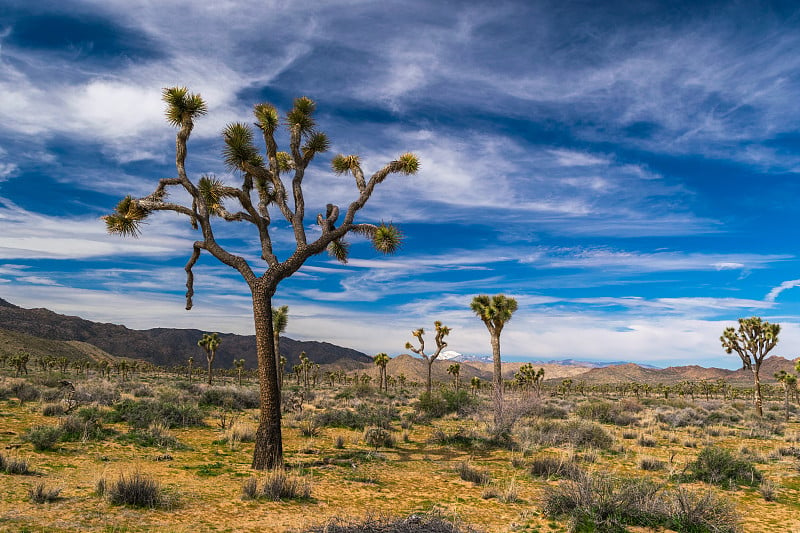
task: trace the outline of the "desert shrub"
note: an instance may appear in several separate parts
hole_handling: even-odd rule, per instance
[[[666,469],[666,464],[664,461],[651,457],[642,457],[639,461],[639,465],[640,469],[647,471],[660,471]]]
[[[38,425],[29,428],[22,438],[26,441],[31,443],[36,451],[45,451],[52,450],[61,439],[63,435],[63,429],[59,426]]]
[[[99,419],[93,418],[85,418],[75,415],[70,415],[61,419],[61,425],[62,433],[61,440],[69,442],[74,441],[101,440],[114,433],[113,430],[104,429]]]
[[[477,405],[477,401],[467,390],[461,389],[457,392],[449,388],[430,393],[425,392],[419,396],[416,406],[416,410],[424,416],[430,418],[439,418],[451,413],[459,413],[464,414],[471,411]]]
[[[614,442],[613,437],[599,425],[593,422],[578,420],[559,421],[553,420],[543,420],[523,430],[520,438],[530,443],[549,446],[556,446],[566,444],[571,444],[578,447],[592,447],[602,449],[610,449]]]
[[[186,448],[169,431],[167,427],[157,424],[153,424],[144,429],[138,428],[131,429],[127,434],[119,439],[124,442],[129,442],[142,447],[153,447],[177,449],[181,449]]]
[[[771,481],[763,478],[759,486],[759,492],[765,501],[772,502],[770,501],[775,501],[776,493],[776,488],[775,484]]]
[[[744,485],[755,486],[761,482],[762,475],[751,462],[736,456],[726,449],[717,447],[707,447],[700,452],[696,460],[688,464],[684,477],[691,481],[701,481],[722,486]]]
[[[307,419],[300,422],[299,426],[300,434],[305,437],[318,437],[320,434],[320,428],[317,424],[314,419]]]
[[[654,447],[657,445],[657,441],[654,437],[644,434],[640,434],[637,440],[638,445],[645,447]]]
[[[77,385],[75,393],[72,397],[81,402],[93,402],[99,405],[109,406],[116,402],[120,399],[120,392],[116,384],[105,380],[101,380],[83,384]]]
[[[380,447],[388,448],[392,448],[396,445],[396,440],[390,431],[380,427],[373,427],[365,430],[363,438],[366,444],[377,449]]]
[[[580,404],[575,411],[576,415],[582,418],[599,422],[621,426],[628,426],[634,424],[638,421],[637,417],[631,415],[624,411],[634,408],[631,402],[622,403],[622,402],[613,403],[609,401],[590,401]],[[641,411],[641,406],[637,405]]]
[[[543,503],[544,514],[552,518],[569,517],[574,531],[623,532],[627,530],[626,526],[631,525],[650,527],[656,527],[665,514],[661,500],[656,497],[659,489],[656,484],[648,480],[632,478],[614,479],[608,477],[584,475],[575,480],[563,482],[555,487],[546,487]]]
[[[530,472],[532,476],[547,479],[555,477],[569,479],[576,479],[583,474],[583,470],[573,461],[559,457],[551,456],[542,456],[533,459],[530,463]]]
[[[356,406],[355,410],[345,409],[328,409],[314,415],[314,422],[317,426],[326,427],[341,427],[362,430],[368,426],[374,426],[389,429],[393,420],[398,418],[397,410],[392,406],[371,405],[363,403]]]
[[[249,424],[237,421],[228,427],[225,433],[225,438],[229,443],[238,442],[246,443],[255,442],[256,428]]]
[[[455,470],[461,479],[479,485],[489,484],[491,477],[487,471],[477,469],[473,467],[466,461],[462,461],[456,465]]]
[[[447,447],[454,447],[469,448],[474,446],[479,438],[471,432],[467,432],[461,428],[452,433],[448,433],[440,428],[436,428],[431,434],[429,441],[432,444]]]
[[[660,422],[674,428],[690,426],[703,426],[706,422],[708,413],[705,410],[692,407],[684,407],[683,409],[671,410],[658,409],[656,412],[656,419]]]
[[[626,526],[640,526],[650,528],[667,528],[682,532],[699,533],[738,533],[741,529],[738,523],[738,518],[731,504],[718,498],[712,492],[699,496],[680,488],[671,492],[649,480],[632,478],[613,479],[609,477],[585,475],[576,480],[563,482],[555,487],[546,487],[543,502],[544,515],[553,518],[569,518],[572,531],[579,532],[621,533],[628,530]]]
[[[242,499],[265,499],[273,501],[279,501],[287,499],[308,499],[311,497],[312,487],[311,483],[304,477],[287,474],[284,470],[277,469],[267,473],[264,477],[260,486],[256,477],[249,478],[243,482],[242,495]]]
[[[569,411],[563,407],[550,403],[540,403],[535,416],[546,419],[567,419],[569,415]]]
[[[331,519],[323,525],[313,526],[307,529],[307,533],[439,533],[477,533],[475,529],[463,524],[451,522],[443,518],[438,514],[414,514],[406,518],[377,518],[369,516],[362,520],[354,520],[338,518]]]
[[[769,439],[775,436],[783,436],[786,427],[779,421],[769,420],[765,418],[757,418],[748,422],[748,427],[746,431],[746,436],[750,438],[765,439]]]
[[[161,424],[169,428],[195,426],[203,426],[203,412],[195,405],[186,403],[179,404],[157,400],[137,400],[125,399],[113,405],[113,410],[105,414],[107,420],[111,422],[126,422],[133,427],[142,429],[154,424]]]
[[[375,394],[375,389],[370,384],[359,382],[343,389],[335,395],[335,399],[354,399],[359,398],[361,399],[370,397]]]
[[[23,381],[24,382],[19,382],[14,385],[11,390],[12,394],[22,403],[38,400],[41,396],[41,391],[28,383]]]
[[[40,504],[55,501],[59,499],[61,488],[48,488],[44,482],[39,482],[28,490],[29,499],[34,503],[38,503]]]
[[[27,460],[13,457],[8,457],[0,453],[0,472],[3,472],[7,474],[18,475],[29,475],[33,473],[30,469]]]
[[[345,439],[343,435],[337,435],[334,440],[334,448],[339,449],[343,449],[345,446]]]
[[[710,491],[700,495],[688,491],[680,487],[669,495],[669,503],[668,507],[669,519],[665,521],[664,526],[679,532],[696,533],[738,533],[742,531],[734,504],[730,501],[720,498]]]
[[[148,386],[144,384],[139,384],[141,385],[136,386],[132,391],[133,396],[137,398],[150,397],[154,397],[155,395],[154,391]]]
[[[65,414],[65,409],[62,403],[49,403],[42,406],[42,416],[55,417],[61,416]]]
[[[109,482],[104,478],[99,479],[94,487],[99,496],[105,496],[109,502],[115,505],[126,505],[134,507],[151,508],[162,506],[166,501],[162,490],[158,482],[151,477],[138,471],[128,474],[122,473],[116,481]]]
[[[253,389],[242,389],[231,387],[208,387],[202,394],[200,400],[200,404],[238,410],[258,408],[260,404],[259,396],[257,391]]]

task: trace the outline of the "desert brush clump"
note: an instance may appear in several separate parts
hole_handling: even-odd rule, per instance
[[[574,459],[568,459],[551,455],[543,455],[545,456],[535,457],[530,461],[529,469],[530,473],[533,477],[549,479],[553,478],[576,479],[583,475],[583,471]]]
[[[387,517],[383,518],[370,516],[360,520],[334,517],[321,525],[313,526],[305,530],[308,533],[417,533],[421,532],[432,533],[475,533],[479,531],[467,525],[445,519],[438,513],[429,513],[425,514],[413,514],[407,518]]]
[[[741,529],[738,516],[731,503],[720,499],[710,492],[700,495],[689,492],[681,487],[671,490],[650,480],[639,478],[615,478],[608,476],[587,474],[575,480],[565,481],[556,486],[546,486],[543,501],[543,512],[547,517],[567,519],[570,532],[621,533],[627,531],[628,526],[638,526],[650,528],[665,528],[694,533],[739,533]]]
[[[130,473],[121,473],[117,479],[109,481],[104,477],[99,478],[95,484],[95,491],[99,496],[104,497],[113,505],[123,505],[141,508],[147,508],[168,507],[175,503],[173,499],[167,498],[159,483],[153,477],[136,470]]]
[[[632,402],[616,402],[591,400],[580,404],[575,408],[575,413],[578,417],[603,423],[621,426],[628,426],[638,424],[639,418],[629,413],[632,411],[641,411],[641,406]]]
[[[396,440],[393,434],[389,430],[379,427],[372,427],[366,429],[363,437],[365,442],[368,446],[372,447],[377,451],[379,447],[388,448],[394,448],[396,444]]]
[[[303,499],[310,499],[312,491],[312,483],[305,477],[289,474],[282,469],[275,469],[263,475],[260,484],[257,477],[253,476],[245,480],[242,485],[242,499],[249,500],[265,499],[272,501]]]
[[[41,425],[37,425],[28,429],[22,438],[33,445],[34,450],[41,452],[53,450],[58,442],[60,442],[64,434],[64,431],[61,426]]]
[[[199,400],[200,405],[204,405],[236,410],[253,409],[259,407],[259,397],[256,390],[238,388],[230,386],[205,386]]]
[[[155,424],[161,424],[169,428],[197,426],[204,426],[202,411],[195,405],[188,403],[176,403],[160,400],[134,400],[126,398],[113,405],[113,409],[105,414],[106,420],[110,422],[127,422],[131,427],[143,429]]]
[[[603,427],[596,423],[583,420],[569,420],[565,421],[553,420],[543,420],[520,430],[519,438],[523,443],[550,446],[556,446],[568,444],[577,447],[591,447],[601,449],[610,449],[614,443],[614,438]]]
[[[717,447],[708,447],[701,450],[695,461],[689,463],[683,476],[687,481],[700,481],[724,487],[733,487],[737,485],[755,486],[759,485],[763,477],[760,471],[749,461],[723,448]]]
[[[13,475],[30,475],[34,473],[30,469],[28,460],[15,457],[9,457],[1,453],[0,454],[0,472]]]
[[[39,504],[51,502],[55,501],[59,499],[62,488],[58,487],[47,487],[46,482],[40,482],[29,488],[28,495],[31,502]]]
[[[478,485],[483,485],[487,484],[491,481],[491,477],[488,471],[478,469],[472,466],[466,460],[458,463],[454,469],[461,479]]]

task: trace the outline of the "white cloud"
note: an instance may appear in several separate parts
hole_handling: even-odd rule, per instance
[[[790,281],[785,281],[778,286],[774,288],[766,295],[765,300],[769,302],[774,302],[781,293],[786,290],[796,287],[800,286],[800,280],[788,280]]]

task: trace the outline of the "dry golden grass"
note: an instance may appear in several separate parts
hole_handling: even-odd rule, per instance
[[[485,531],[566,531],[566,524],[542,517],[540,501],[544,487],[558,482],[532,478],[524,466],[531,453],[550,453],[568,458],[577,456],[586,470],[662,480],[684,468],[705,445],[719,446],[767,459],[757,467],[777,486],[777,501],[765,502],[757,489],[724,490],[695,482],[688,486],[698,490],[714,490],[735,502],[746,532],[800,532],[800,472],[796,471],[797,458],[772,453],[778,448],[799,445],[788,441],[800,432],[800,422],[789,422],[784,437],[749,438],[744,423],[708,428],[673,428],[659,422],[646,410],[639,414],[642,425],[633,429],[602,424],[616,438],[612,449],[604,451],[572,449],[567,446],[512,451],[500,448],[463,448],[430,444],[429,439],[436,428],[452,433],[460,429],[483,431],[484,419],[448,416],[429,425],[413,424],[405,441],[397,423],[396,448],[379,450],[377,456],[363,441],[363,431],[323,427],[315,437],[304,437],[292,415],[284,419],[285,458],[289,470],[310,480],[313,486],[310,500],[276,502],[242,499],[242,483],[254,474],[249,468],[254,444],[228,440],[211,412],[206,427],[169,430],[187,449],[164,449],[138,446],[113,440],[60,443],[55,451],[37,452],[21,438],[27,428],[39,424],[57,424],[56,418],[41,416],[41,402],[23,404],[11,399],[0,401],[0,453],[28,459],[37,476],[0,474],[0,531],[196,532],[201,531],[298,531],[333,517],[400,516],[435,510]],[[94,492],[99,477],[112,479],[137,470],[158,480],[173,503],[163,508],[141,509],[113,506]],[[497,494],[516,492],[516,498],[485,498],[486,488],[460,479],[454,467],[463,462],[489,472]],[[60,499],[43,505],[30,502],[29,489],[42,482],[62,488]],[[621,433],[633,430],[651,437],[657,445],[641,447],[636,439],[624,439]],[[642,456],[665,462],[665,471],[644,471],[639,467]],[[236,424],[255,425],[255,409],[241,415]],[[315,403],[332,402],[332,393],[319,393]],[[111,426],[124,434],[129,428],[125,423]],[[337,436],[344,436],[344,448],[334,447]],[[684,446],[687,441],[699,443],[696,448]]]

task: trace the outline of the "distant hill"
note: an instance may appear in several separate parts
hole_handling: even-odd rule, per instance
[[[44,308],[25,309],[0,299],[0,329],[34,336],[38,338],[59,341],[78,341],[90,344],[114,356],[141,359],[165,366],[182,365],[191,355],[197,360],[204,360],[204,352],[196,345],[204,331],[193,329],[179,329],[157,328],[146,330],[135,330],[116,324],[94,322],[77,317],[59,314]],[[299,354],[304,350],[311,361],[322,364],[333,363],[340,360],[371,363],[372,358],[362,352],[324,342],[312,341],[299,341],[286,337],[281,337],[280,350],[288,361],[288,369],[299,362]],[[232,366],[234,359],[245,359],[247,368],[257,367],[255,336],[244,336],[220,332],[221,343],[215,364],[218,369]],[[52,345],[52,350],[70,350],[64,346],[80,351],[76,345]]]
[[[753,373],[749,370],[731,370],[716,368],[706,368],[695,365],[672,367],[662,369],[646,368],[636,364],[630,363],[622,365],[617,365],[590,369],[578,377],[588,383],[610,383],[633,382],[662,383],[674,383],[682,381],[699,381],[703,379],[711,381],[723,379],[732,384],[747,386],[753,384]],[[794,373],[794,362],[779,356],[772,356],[766,358],[763,362],[759,373],[762,383],[772,383],[776,382],[773,374],[781,370]]]

